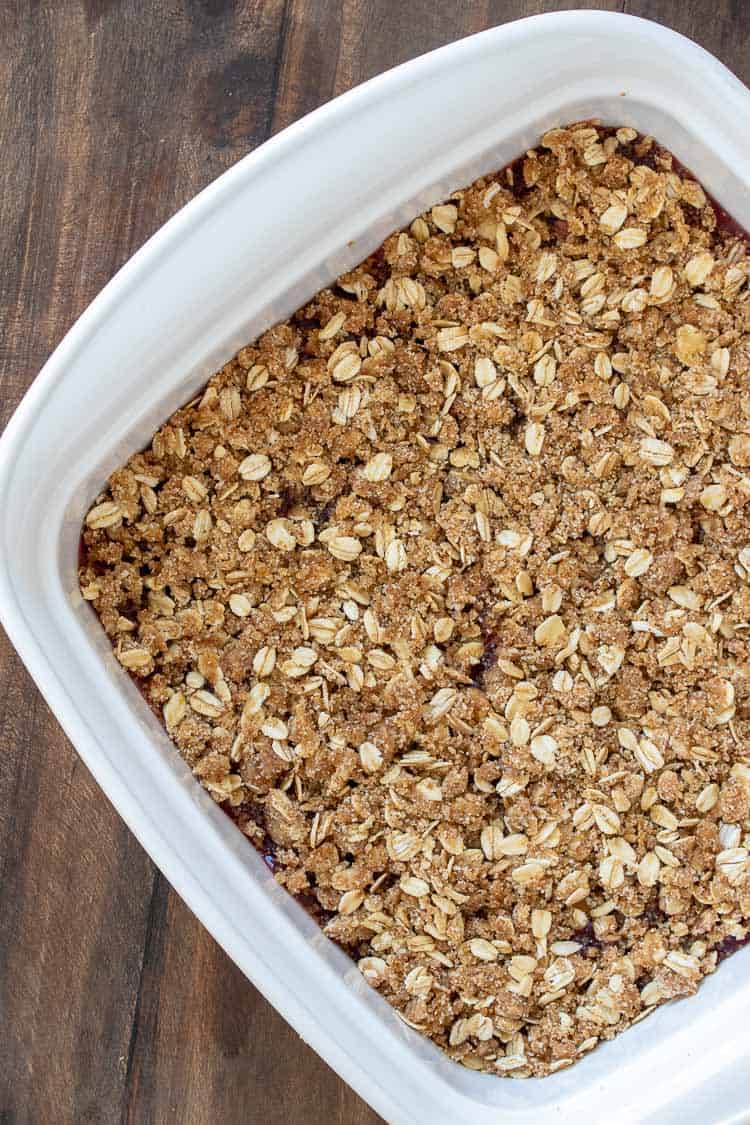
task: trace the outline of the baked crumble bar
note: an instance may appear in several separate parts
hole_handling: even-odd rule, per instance
[[[437,204],[287,321],[244,348],[111,479],[86,518],[79,581],[117,651],[196,776],[273,866],[278,881],[307,904],[404,1020],[470,1068],[519,1077],[554,1073],[672,998],[691,994],[722,957],[747,941],[750,913],[750,625],[750,364],[747,242],[668,153],[630,129],[604,129],[585,123],[550,132],[518,162]]]

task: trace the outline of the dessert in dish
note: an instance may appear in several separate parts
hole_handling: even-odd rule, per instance
[[[544,1075],[564,1067],[669,999],[691,993],[721,959],[745,941],[750,923],[750,663],[750,538],[744,506],[750,502],[749,295],[747,240],[669,153],[636,132],[582,123],[548,133],[518,161],[437,204],[288,320],[243,349],[111,479],[85,519],[79,579],[115,648],[196,776],[264,855],[280,883],[301,900],[405,1020],[467,1066],[509,1076]]]

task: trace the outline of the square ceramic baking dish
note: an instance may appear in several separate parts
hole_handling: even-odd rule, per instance
[[[314,1049],[391,1123],[578,1123],[691,1122],[709,1125],[750,1120],[750,1040],[745,1032],[750,999],[750,949],[737,955],[703,986],[696,998],[666,1007],[571,1069],[544,1080],[510,1081],[464,1070],[411,1030],[365,985],[356,968],[273,879],[260,858],[193,779],[129,679],[115,662],[99,625],[77,591],[76,568],[80,519],[109,472],[145,443],[155,428],[244,343],[287,314],[378,245],[385,235],[457,187],[508,162],[551,126],[590,116],[652,133],[689,167],[739,222],[750,228],[749,90],[695,44],[657,25],[625,16],[578,12],[537,17],[484,32],[397,68],[316,111],[242,160],[169,221],[113,279],[63,340],[30,389],[0,442],[0,615],[7,631],[62,726],[102,788],[165,875],[232,958]]]

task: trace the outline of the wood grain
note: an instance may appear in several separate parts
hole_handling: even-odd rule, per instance
[[[574,7],[602,7],[647,16],[695,38],[750,81],[750,6],[730,0],[617,0],[588,4],[487,0],[458,4],[416,0],[63,0],[52,3],[4,0],[0,7],[0,422],[3,426],[48,354],[107,279],[182,204],[253,146],[329,98],[396,63],[466,34],[525,15]],[[373,1125],[378,1119],[292,1032],[234,967],[170,889],[106,802],[55,723],[5,638],[0,634],[0,1071],[1,1125],[126,1122],[141,1125],[263,1122],[267,1125]]]

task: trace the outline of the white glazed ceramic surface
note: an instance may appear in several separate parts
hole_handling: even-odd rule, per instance
[[[7,631],[62,726],[107,795],[165,875],[238,965],[308,1042],[389,1122],[407,1125],[593,1123],[725,1124],[750,1120],[750,1041],[745,1033],[750,1000],[750,949],[735,956],[688,1001],[672,1004],[566,1071],[544,1080],[513,1081],[466,1071],[404,1025],[299,906],[277,886],[259,856],[195,782],[122,669],[76,587],[77,546],[81,517],[109,473],[146,442],[156,427],[244,343],[283,317],[377,246],[386,234],[447,193],[514,158],[551,126],[590,116],[655,134],[741,223],[750,228],[750,159],[747,141],[750,94],[722,65],[688,40],[651,23],[624,16],[581,11],[530,18],[457,42],[374,79],[305,118],[242,160],[169,221],[112,280],[64,339],[30,389],[0,441],[0,615]]]

